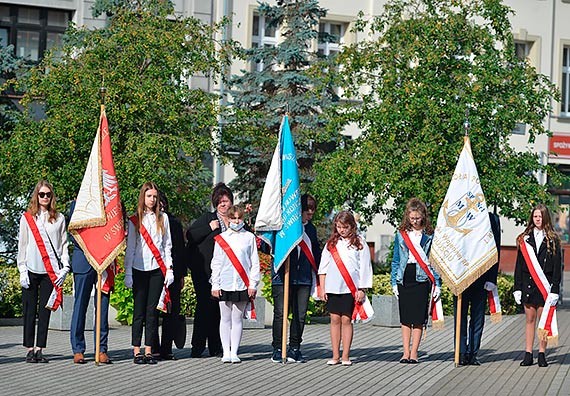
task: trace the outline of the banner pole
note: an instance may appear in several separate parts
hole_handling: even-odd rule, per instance
[[[287,363],[287,329],[288,323],[289,301],[289,281],[290,273],[289,275],[290,263],[288,256],[284,264],[285,265],[284,274],[284,282],[283,305],[283,311],[282,334],[282,363]]]
[[[455,367],[459,367],[460,344],[461,317],[462,299],[462,293],[459,293],[457,297],[457,304],[455,316],[456,323],[455,340],[455,355],[454,357]]]
[[[100,344],[101,322],[101,302],[102,298],[101,294],[102,284],[102,274],[98,272],[97,293],[96,319],[96,333],[95,340],[96,338],[95,357],[95,362],[98,366],[100,362]]]

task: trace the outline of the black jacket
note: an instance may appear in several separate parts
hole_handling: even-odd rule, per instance
[[[535,252],[539,263],[548,281],[551,285],[551,293],[559,294],[561,277],[561,248],[558,240],[556,240],[553,253],[548,252],[546,237],[537,250],[534,234],[530,233],[528,240],[529,244]],[[523,292],[523,302],[524,300],[524,295],[537,288],[528,268],[521,251],[519,247],[515,269],[515,277],[514,290],[519,290]]]

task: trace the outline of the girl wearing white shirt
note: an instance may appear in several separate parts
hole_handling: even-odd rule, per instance
[[[133,289],[134,298],[132,332],[132,341],[135,364],[156,364],[157,360],[152,353],[152,345],[158,344],[158,319],[159,313],[157,307],[164,285],[169,286],[174,280],[171,252],[172,247],[168,217],[165,213],[161,212],[158,202],[158,188],[155,183],[147,182],[142,187],[138,198],[137,214],[131,217],[128,227],[127,247],[125,257],[125,287]],[[163,275],[162,269],[143,235],[143,227],[148,233],[166,268],[166,276]],[[145,331],[145,354],[141,354],[141,346],[143,327]]]
[[[17,263],[20,274],[20,283],[22,287],[22,293],[24,324],[23,331],[24,331],[23,344],[28,350],[25,362],[32,363],[46,363],[49,361],[42,355],[42,348],[46,347],[49,321],[51,312],[46,306],[54,288],[54,285],[48,274],[45,264],[29,224],[23,214],[20,221]],[[56,211],[56,200],[52,185],[44,179],[36,185],[33,191],[28,210],[37,225],[38,230],[44,230],[39,233],[47,236],[44,241],[45,249],[53,250],[60,260],[63,267],[59,268],[57,258],[50,256],[51,265],[57,277],[55,283],[58,287],[62,285],[70,269],[65,221],[64,216]],[[39,305],[38,329],[34,352],[35,323]]]
[[[341,364],[347,366],[353,365],[350,359],[350,348],[353,336],[352,314],[356,303],[363,303],[366,293],[366,289],[372,287],[372,268],[369,249],[364,239],[357,234],[357,227],[355,219],[352,213],[348,211],[340,211],[334,219],[332,234],[323,251],[319,270],[320,284],[325,286],[321,297],[326,302],[331,318],[330,330],[333,356],[326,364],[331,365]],[[331,252],[332,247],[335,247],[348,273],[357,289],[356,296],[353,296],[336,263]],[[340,353],[341,339],[343,344],[342,359]]]
[[[237,354],[242,335],[243,325],[242,320],[247,304],[255,298],[260,277],[260,269],[256,238],[252,233],[244,229],[244,210],[238,206],[233,206],[228,210],[229,228],[217,236],[211,265],[212,274],[210,281],[212,289],[211,293],[214,298],[219,298],[220,316],[220,335],[223,351],[222,363],[241,363]],[[249,281],[249,286],[245,283],[224,249],[223,244],[227,244],[226,249],[229,247],[243,268]]]

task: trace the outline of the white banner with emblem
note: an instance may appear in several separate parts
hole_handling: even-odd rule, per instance
[[[430,255],[430,262],[436,269],[445,282],[455,295],[460,294],[493,265],[497,262],[497,251],[492,231],[485,199],[472,153],[469,139],[466,135],[463,148],[443,203],[439,212]]]

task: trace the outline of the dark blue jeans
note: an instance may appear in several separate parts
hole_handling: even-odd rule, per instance
[[[86,344],[84,335],[86,319],[86,314],[93,286],[97,284],[98,278],[97,272],[92,267],[87,273],[79,274],[74,274],[74,280],[75,296],[70,333],[70,337],[73,353],[84,353],[86,349]],[[109,294],[101,293],[100,352],[107,352],[108,337],[109,327],[108,322]],[[97,300],[97,291],[95,290],[94,302],[95,312],[96,314]],[[94,343],[93,347],[95,351],[96,341],[96,334],[95,327],[93,331]]]
[[[289,347],[299,349],[301,345],[310,293],[312,286],[300,285],[291,285],[289,289],[289,307],[292,314],[292,318],[290,326],[289,343]],[[272,294],[274,301],[274,311],[272,331],[273,339],[272,346],[277,349],[281,349],[282,345],[283,317],[284,299],[284,285],[272,285]]]
[[[485,320],[486,296],[486,290],[483,288],[484,282],[477,280],[463,292],[462,297],[461,318],[460,341],[460,354],[466,354],[474,357],[479,352]],[[456,321],[457,297],[454,297],[454,316]],[[469,324],[467,321],[468,312],[470,317]]]

